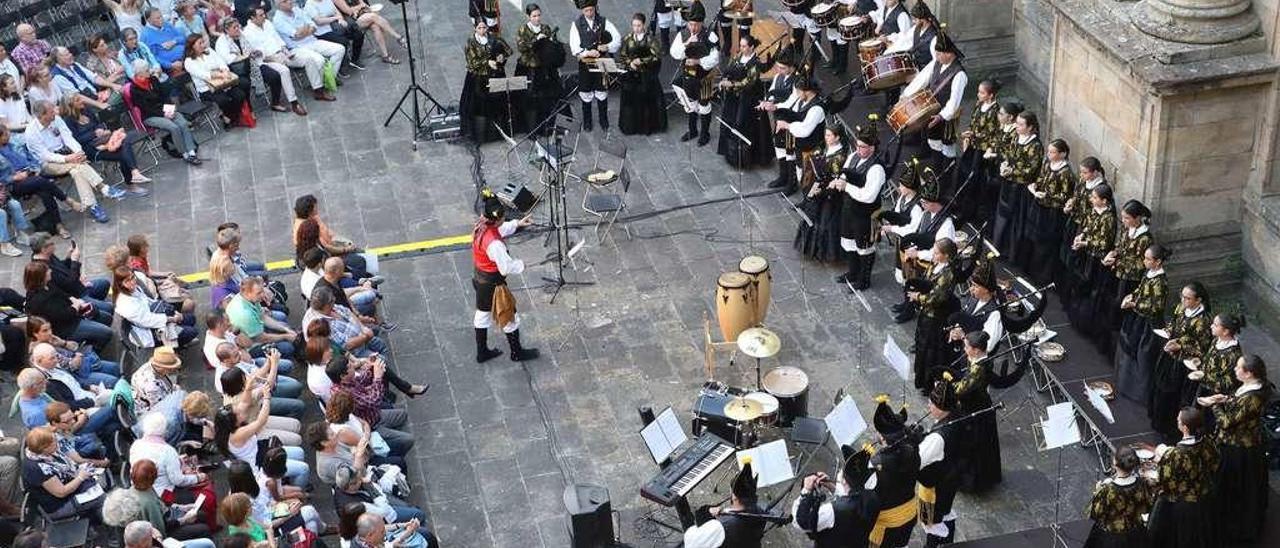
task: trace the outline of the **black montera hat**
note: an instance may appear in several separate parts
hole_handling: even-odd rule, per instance
[[[854,132],[854,136],[857,141],[876,147],[879,143],[878,115],[874,113],[868,115],[868,119],[867,123],[856,127]]]
[[[731,489],[733,494],[741,501],[749,503],[757,500],[757,480],[750,460],[747,460],[734,480]]]
[[[682,16],[686,21],[699,22],[703,22],[706,17],[706,10],[700,1],[696,0],[682,10]]]

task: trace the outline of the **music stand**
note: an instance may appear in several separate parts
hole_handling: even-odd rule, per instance
[[[676,99],[686,114],[690,113],[697,112],[697,104],[693,101],[682,87],[673,84],[671,87]],[[692,154],[693,146],[686,146],[687,160],[689,167],[689,171],[697,185],[705,192],[707,189],[702,183],[697,173],[692,160]]]
[[[621,74],[627,72],[624,68],[619,66],[613,58],[607,57],[597,57],[588,70],[588,72],[601,74],[602,78],[602,85],[607,91],[610,86],[610,74]]]
[[[743,227],[747,229],[748,239],[748,249],[754,251],[754,219],[748,223],[748,212],[753,216],[757,213],[754,208],[747,202],[742,192],[744,170],[739,167],[737,178],[737,185],[730,184],[730,189],[737,195]],[[744,157],[746,153],[753,145],[752,141],[717,114],[714,119],[721,125],[722,130],[727,130],[733,137],[741,142],[737,155],[739,166],[744,163]]]
[[[1067,446],[1078,443],[1082,440],[1077,423],[1077,410],[1072,402],[1063,402],[1049,406],[1045,409],[1047,417],[1032,425],[1033,435],[1037,434],[1037,449],[1041,451],[1058,450],[1057,474],[1055,484],[1055,495],[1054,518],[1049,527],[1054,537],[1054,547],[1070,548],[1061,531],[1060,510],[1063,452]]]
[[[514,134],[513,116],[511,105],[511,91],[523,91],[528,89],[529,80],[524,75],[504,78],[493,78],[489,79],[487,84],[489,93],[505,93],[508,126],[506,132],[509,134]]]

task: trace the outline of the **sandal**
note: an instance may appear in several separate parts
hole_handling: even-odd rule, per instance
[[[403,36],[402,36],[397,39],[397,42],[402,48],[407,47],[407,37]]]
[[[290,110],[287,106],[278,104],[272,104],[270,108],[274,111],[279,112],[287,112]]]
[[[395,58],[390,55],[386,55],[381,57],[382,62],[393,65],[397,65],[401,63],[401,61]]]

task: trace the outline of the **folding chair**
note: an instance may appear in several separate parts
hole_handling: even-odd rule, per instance
[[[628,169],[623,165],[619,170],[618,181],[621,188],[621,193],[585,192],[583,201],[582,209],[598,218],[595,228],[598,243],[603,241],[600,231],[600,226],[606,222],[605,235],[609,235],[611,228],[616,221],[618,216],[625,208],[625,198],[631,183],[631,177]],[[630,239],[631,235],[628,227],[624,225],[624,229]]]
[[[128,116],[126,117],[131,123],[132,129],[126,128],[127,133],[132,142],[143,144],[142,152],[151,156],[154,162],[152,166],[140,168],[144,173],[158,166],[161,159],[158,151],[163,148],[158,136],[162,138],[167,135],[167,132],[146,126],[141,115],[141,111],[134,104],[132,100],[132,82],[126,82],[123,86],[122,96]]]
[[[86,545],[88,541],[89,519],[75,516],[55,520],[49,516],[43,508],[36,504],[40,528],[44,530],[46,538],[45,546],[49,548],[75,548]],[[21,522],[26,522],[27,512],[32,503],[30,499],[30,490],[21,474],[19,474],[19,487],[24,495],[20,504]],[[25,442],[21,454],[25,461]]]
[[[216,137],[219,132],[218,128],[221,123],[221,112],[218,106],[214,103],[202,101],[195,89],[194,83],[187,79],[183,86],[183,90],[190,98],[177,105],[176,110],[194,124],[202,123],[208,127],[211,133],[211,138]]]
[[[617,181],[618,175],[624,166],[628,153],[628,146],[619,139],[606,138],[600,141],[597,145],[591,168],[584,172],[578,173],[571,173],[567,176],[587,183],[591,186],[603,187]],[[615,175],[608,179],[592,182],[589,176],[602,174],[607,171],[612,171]],[[602,159],[606,155],[616,159],[616,165],[611,164],[601,167]]]
[[[120,346],[120,351],[117,360],[124,374],[130,374],[134,371],[133,365],[139,363],[145,358],[150,358],[145,355],[144,349],[133,343],[128,335],[132,329],[132,324],[116,313],[112,317],[111,327]]]
[[[132,444],[136,439],[133,429],[137,422],[137,417],[124,400],[117,399],[114,405],[114,409],[121,428],[116,431],[113,441],[114,446],[117,455],[122,457],[127,462],[127,457],[129,449]]]

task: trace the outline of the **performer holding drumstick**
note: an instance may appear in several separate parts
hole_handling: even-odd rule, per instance
[[[476,310],[473,322],[476,341],[476,362],[481,363],[501,355],[501,351],[489,348],[487,344],[488,328],[496,321],[506,335],[513,361],[533,360],[539,357],[539,350],[522,347],[519,330],[520,318],[515,309],[514,297],[506,286],[506,276],[523,273],[525,265],[523,261],[510,256],[504,239],[532,223],[529,217],[518,220],[504,221],[505,207],[488,188],[482,190],[483,206],[482,218],[477,222],[473,231],[472,252],[475,271],[472,284],[476,292]]]
[[[942,107],[940,112],[929,119],[925,133],[935,168],[941,174],[949,161],[957,157],[957,121],[963,96],[969,79],[959,60],[964,57],[944,29],[939,29],[934,42],[934,60],[927,64],[905,88],[902,94],[907,97],[921,90],[928,90]],[[948,189],[948,195],[956,189]]]

